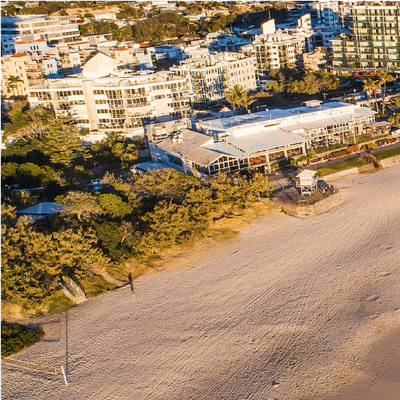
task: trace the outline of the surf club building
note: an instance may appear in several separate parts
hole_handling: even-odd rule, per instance
[[[353,142],[356,136],[363,134],[364,126],[375,121],[375,112],[366,107],[338,102],[322,104],[316,100],[305,102],[305,106],[292,109],[278,109],[218,119],[205,120],[196,122],[193,130],[185,128],[175,132],[169,137],[157,143],[153,141],[150,134],[148,138],[152,161],[165,164],[184,172],[195,170],[202,175],[208,176],[220,172],[226,173],[251,169],[256,169],[266,171],[270,170],[272,164],[290,158],[306,155],[308,150],[340,143]]]

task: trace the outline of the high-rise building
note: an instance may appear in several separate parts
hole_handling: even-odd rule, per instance
[[[256,89],[255,60],[255,56],[245,56],[239,53],[226,53],[208,54],[201,57],[192,57],[182,61],[180,65],[170,68],[171,71],[187,79],[189,92],[192,104],[206,106],[213,102],[219,102],[224,100],[226,91],[230,88],[237,84],[241,86],[248,91]]]
[[[383,68],[391,70],[400,70],[400,31],[399,27],[400,19],[400,3],[397,1],[382,1],[378,3],[364,1],[366,2],[357,2],[349,4],[349,32],[341,35],[332,41],[332,64],[335,69],[341,69],[348,70],[353,69],[374,70]]]
[[[299,19],[298,23],[298,27],[294,29],[276,30],[274,20],[270,20],[262,25],[262,34],[256,36],[252,43],[241,48],[244,55],[256,57],[258,75],[265,74],[271,70],[285,68],[293,68],[302,65],[302,54],[313,50],[312,37],[314,33],[311,28],[310,17],[308,13]]]

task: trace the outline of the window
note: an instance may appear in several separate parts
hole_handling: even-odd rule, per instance
[[[182,160],[179,158],[175,156],[168,154],[168,161],[173,164],[180,166],[183,166]]]

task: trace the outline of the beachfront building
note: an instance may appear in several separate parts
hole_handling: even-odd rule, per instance
[[[138,72],[125,68],[125,65],[113,59],[109,56],[99,52],[84,65],[81,73],[60,79],[48,79],[42,84],[28,88],[28,101],[32,107],[40,105],[53,108],[57,116],[71,114],[80,128],[87,128],[92,132],[120,131],[135,135],[144,135],[144,124],[161,120],[180,119],[190,115],[186,79],[174,76],[169,72]]]
[[[185,129],[176,133],[171,137],[156,144],[151,144],[150,150],[153,161],[163,163],[183,171],[195,170],[205,175],[209,175],[221,172],[231,172],[250,169],[270,170],[272,164],[289,158],[304,155],[310,149],[342,143],[353,142],[356,135],[362,135],[365,124],[369,124],[375,120],[375,112],[368,108],[339,102],[322,104],[318,101],[307,101],[305,106],[290,110],[272,110],[220,119],[213,119],[196,122],[196,131]]]
[[[347,70],[356,69],[368,71],[372,71],[383,68],[391,70],[400,70],[400,31],[399,27],[400,15],[400,5],[398,1],[387,1],[378,3],[364,1],[366,2],[357,2],[349,5],[349,32],[336,37],[332,42],[332,64],[334,69],[339,70]]]
[[[247,56],[252,56],[256,58],[258,76],[275,69],[302,67],[302,53],[313,51],[312,37],[315,33],[311,28],[310,18],[307,13],[299,19],[297,29],[275,30],[275,20],[270,20],[262,24],[262,34],[256,36],[251,44],[243,46],[240,50]]]
[[[25,41],[34,35],[36,39],[42,39],[46,41],[51,45],[75,41],[80,35],[78,24],[75,22],[75,18],[68,16],[27,15],[21,15],[12,17],[1,17],[1,54],[13,54],[15,51],[14,42]]]
[[[224,100],[226,91],[235,85],[238,84],[248,91],[256,89],[255,60],[253,56],[248,57],[238,53],[225,52],[214,54],[203,54],[199,57],[191,57],[181,62],[179,66],[171,67],[169,70],[187,79],[189,92],[192,105],[202,106],[206,106],[212,103],[218,103]]]

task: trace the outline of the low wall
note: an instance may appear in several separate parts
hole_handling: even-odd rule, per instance
[[[363,173],[374,172],[375,168],[374,164],[370,163],[359,167],[355,167],[334,173],[320,177],[320,180],[331,181],[345,178],[353,175],[357,175]]]
[[[287,214],[300,217],[305,216],[315,215],[326,211],[332,208],[343,201],[341,194],[337,192],[313,204],[302,206],[298,206],[287,203],[279,202],[270,200],[271,203],[280,206]]]
[[[400,155],[398,155],[384,159],[378,161],[379,165],[383,168],[387,168],[395,165],[400,164]]]

